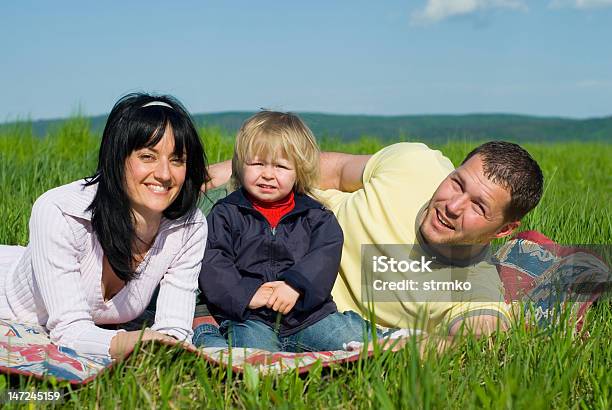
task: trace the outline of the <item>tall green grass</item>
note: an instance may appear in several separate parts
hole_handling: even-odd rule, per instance
[[[74,388],[52,380],[38,381],[0,375],[0,388],[62,388],[66,393],[64,404],[76,408],[134,408],[147,407],[180,408],[202,407],[211,408],[481,408],[612,408],[612,349],[608,346],[612,336],[612,308],[607,301],[589,311],[586,327],[591,337],[576,337],[564,326],[545,331],[518,326],[509,332],[478,340],[467,338],[443,354],[428,353],[422,361],[414,344],[395,354],[384,352],[371,359],[328,369],[315,366],[308,375],[257,376],[253,371],[239,377],[180,351],[152,346],[146,346],[83,388]],[[612,144],[575,142],[559,144],[526,144],[527,148],[542,166],[546,180],[545,194],[540,205],[523,222],[521,229],[535,229],[562,243],[611,244]],[[95,169],[99,136],[90,134],[88,122],[76,118],[43,139],[35,138],[27,125],[4,131],[0,138],[0,243],[26,245],[28,232],[27,225],[32,202],[47,189],[93,174]],[[231,157],[232,139],[213,129],[204,129],[202,133],[209,161],[214,163]],[[321,141],[322,149],[358,153],[372,153],[382,147],[382,143],[374,138],[364,138],[348,145],[334,139]],[[456,165],[478,143],[471,141],[450,142],[433,147],[442,150]]]

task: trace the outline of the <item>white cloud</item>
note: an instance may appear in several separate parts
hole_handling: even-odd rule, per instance
[[[450,17],[456,16],[467,15],[478,11],[482,11],[488,9],[500,8],[520,10],[528,9],[522,0],[428,0],[424,8],[413,13],[411,19],[413,23],[417,23],[425,24],[438,22]],[[594,1],[612,1],[612,0],[591,0]],[[580,2],[585,0],[576,0]]]
[[[570,7],[578,9],[587,9],[607,7],[612,7],[612,0],[552,0],[549,4],[550,7],[555,8]]]

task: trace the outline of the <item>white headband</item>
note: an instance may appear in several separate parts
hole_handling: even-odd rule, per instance
[[[142,108],[148,107],[151,106],[161,106],[173,109],[173,107],[167,103],[162,101],[152,101],[142,106]]]

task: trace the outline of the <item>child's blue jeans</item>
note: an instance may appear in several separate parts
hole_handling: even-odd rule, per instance
[[[247,347],[273,351],[299,352],[312,351],[343,350],[343,344],[353,341],[363,342],[364,339],[371,340],[372,332],[370,324],[353,311],[341,313],[337,312],[327,316],[321,320],[289,336],[281,337],[276,334],[273,328],[262,322],[251,320],[240,322],[227,320],[222,322],[219,328],[209,324],[202,324],[194,330],[193,344],[200,347],[228,347],[228,340],[230,340],[233,347]]]

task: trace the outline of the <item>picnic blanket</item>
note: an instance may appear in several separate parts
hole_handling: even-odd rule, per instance
[[[521,234],[504,244],[495,254],[494,260],[504,287],[506,302],[526,301],[525,308],[533,323],[543,326],[554,324],[559,310],[567,306],[577,320],[578,326],[582,326],[585,313],[592,304],[609,286],[612,281],[609,268],[600,257],[587,250],[560,246],[541,234],[531,231]],[[113,362],[106,357],[78,354],[74,350],[52,344],[44,328],[39,326],[0,320],[0,372],[15,373],[41,378],[49,375],[76,384],[85,384],[112,366]],[[300,373],[307,372],[317,360],[324,366],[355,361],[364,353],[360,351],[334,351],[303,353],[271,352],[255,349],[235,348],[231,350],[216,348],[203,348],[197,353],[205,360],[216,365],[229,366],[236,372],[243,372],[248,365],[260,373],[275,373],[296,370]],[[214,322],[211,316],[194,321],[196,325],[205,321]],[[367,356],[373,352],[364,352]]]
[[[603,293],[611,289],[612,277],[609,267],[597,252],[586,247],[564,246],[559,245],[537,231],[527,231],[520,234],[497,250],[493,259],[504,287],[504,296],[506,303],[522,302],[526,321],[544,328],[561,320],[570,320],[575,322],[578,331],[582,328],[587,310]]]
[[[60,380],[66,380],[74,384],[85,384],[112,366],[113,361],[103,356],[80,354],[69,348],[52,344],[44,328],[40,326],[0,320],[0,370],[5,373],[11,373],[37,377],[53,376]],[[333,363],[345,363],[358,360],[361,351],[336,351],[297,353],[272,352],[248,348],[233,348],[231,354],[231,367],[236,372],[242,372],[247,365],[253,366],[261,373],[280,373],[296,369],[300,373],[307,372],[315,362],[320,361],[325,365]],[[230,362],[229,350],[220,348],[202,348],[199,353],[208,362],[229,366]]]

